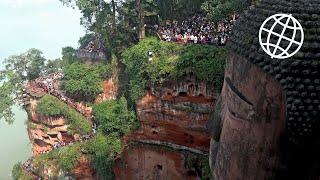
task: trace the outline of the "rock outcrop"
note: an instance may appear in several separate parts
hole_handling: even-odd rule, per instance
[[[28,113],[28,130],[29,138],[32,144],[32,148],[33,156],[39,155],[44,152],[52,150],[54,145],[55,144],[62,141],[66,142],[75,141],[75,135],[68,134],[68,125],[63,117],[58,118],[46,117],[39,115],[36,111],[37,101],[34,97],[29,97],[29,105],[25,107]]]
[[[75,109],[89,120],[92,118],[92,109],[83,103],[74,102],[73,100],[65,96],[59,89],[60,79],[53,79],[54,88],[49,92],[39,85],[45,78],[39,78],[39,79],[29,82],[26,86],[25,92],[23,96],[24,102],[24,108],[26,109],[28,116],[28,131],[29,137],[32,147],[33,157],[40,155],[43,153],[53,150],[55,145],[62,142],[66,144],[74,142],[78,140],[80,136],[79,134],[71,134],[67,131],[69,126],[64,117],[57,117],[55,118],[42,116],[36,112],[37,103],[40,98],[49,93],[67,104],[71,108]],[[91,162],[85,154],[80,159],[71,173],[73,178],[78,179],[89,179],[87,180],[97,179],[94,171],[91,166]],[[107,100],[115,99],[117,95],[118,90],[115,78],[111,78],[104,81],[102,86],[104,91],[96,98],[96,103],[98,103]],[[56,164],[52,164],[41,167],[35,175],[40,176],[44,179],[48,179],[67,178],[69,175],[59,169]]]
[[[204,166],[209,163],[207,154],[209,149],[210,138],[205,129],[209,114],[213,109],[216,100],[216,96],[214,88],[204,82],[200,82],[191,76],[180,80],[167,82],[160,86],[151,88],[145,96],[138,100],[136,108],[138,118],[141,124],[140,129],[132,133],[125,138],[127,146],[121,156],[116,160],[116,164],[114,169],[117,179],[145,179],[197,179],[197,177],[205,176],[209,172],[204,172]],[[205,161],[200,165],[196,163],[189,167],[185,166],[188,158],[186,154],[191,154],[199,159],[201,157],[206,156]],[[131,141],[139,144],[137,145],[132,145]]]
[[[100,103],[100,102],[108,100],[112,100],[116,99],[118,92],[118,86],[116,81],[118,81],[113,77],[112,77],[104,81],[103,82],[103,86],[102,84],[103,90],[104,91],[100,94],[98,96],[95,101],[96,103]]]
[[[41,177],[46,180],[53,179],[68,179],[87,180],[92,180],[97,179],[95,173],[91,167],[91,163],[87,156],[83,155],[84,156],[81,156],[79,161],[76,166],[72,171],[71,174],[65,172],[58,168],[56,164],[49,164],[45,166],[42,167],[38,172]]]

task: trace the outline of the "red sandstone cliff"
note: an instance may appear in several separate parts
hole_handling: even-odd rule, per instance
[[[130,134],[126,137],[127,145],[121,156],[116,161],[115,169],[116,179],[164,179],[168,180],[173,179],[197,179],[197,177],[209,175],[202,170],[208,163],[207,155],[209,148],[210,139],[205,129],[205,125],[208,120],[208,116],[214,107],[216,96],[214,88],[203,82],[199,82],[195,78],[189,77],[179,81],[173,81],[167,82],[161,86],[153,88],[143,97],[136,104],[137,115],[141,125],[139,130]],[[190,156],[195,157],[190,161]]]
[[[68,143],[77,140],[80,134],[70,134],[68,131],[68,125],[63,117],[58,118],[46,117],[39,115],[36,111],[37,101],[47,93],[33,81],[27,84],[24,96],[25,104],[25,108],[27,112],[28,116],[28,131],[29,137],[32,147],[33,156],[37,156],[45,152],[53,150],[53,146],[59,142],[63,142]],[[89,180],[96,179],[94,170],[92,169],[90,160],[84,154],[80,159],[76,167],[72,172],[72,177],[79,179],[87,179]],[[116,81],[113,77],[109,79],[104,81],[102,86],[103,90],[101,94],[96,98],[96,103],[107,100],[114,99],[116,98],[118,89],[117,86]],[[67,177],[54,165],[48,165],[40,170],[39,175],[45,179],[55,179],[59,177]],[[85,116],[89,121],[92,116],[92,109],[83,103],[68,102],[67,104],[72,108],[75,108],[79,112]],[[59,82],[55,82],[57,90]]]

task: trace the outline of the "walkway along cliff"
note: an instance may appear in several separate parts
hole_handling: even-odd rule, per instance
[[[33,157],[23,164],[23,169],[30,175],[36,179],[40,177],[47,179],[54,179],[62,176],[55,166],[46,167],[39,172],[35,172],[32,162],[33,158],[43,154],[49,153],[50,151],[77,143],[87,141],[95,136],[97,125],[93,122],[92,108],[82,102],[82,103],[75,102],[70,98],[69,98],[59,89],[60,81],[63,76],[63,73],[55,73],[48,76],[39,78],[29,82],[25,87],[24,100],[24,106],[28,114],[28,132],[32,147]],[[52,96],[62,103],[60,104],[72,109],[83,116],[90,125],[92,125],[92,130],[86,134],[82,132],[77,132],[73,133],[69,131],[70,124],[67,121],[65,117],[56,117],[44,116],[37,112],[37,104],[43,97],[48,95]],[[91,162],[84,154],[80,159],[78,165],[72,170],[73,176],[79,179],[96,179],[95,173],[91,166]],[[117,87],[114,78],[104,80],[102,85],[103,89],[102,93],[95,99],[97,103],[107,100],[116,99]]]

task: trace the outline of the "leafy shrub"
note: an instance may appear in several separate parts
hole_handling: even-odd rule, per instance
[[[102,91],[102,80],[110,76],[112,72],[111,65],[107,64],[91,65],[91,66],[78,62],[69,65],[63,69],[64,73],[64,77],[62,83],[62,89],[65,90],[68,95],[72,97],[77,101],[82,101],[82,100],[90,102],[94,101],[95,97]]]
[[[220,90],[222,84],[223,78],[226,55],[226,49],[212,46],[194,45],[181,46],[176,43],[171,43],[160,41],[154,38],[149,38],[142,41],[138,44],[128,49],[122,54],[123,58],[122,61],[126,66],[126,72],[129,78],[128,90],[130,97],[130,103],[134,102],[145,93],[145,91],[148,81],[153,85],[160,84],[167,80],[179,78],[189,74],[193,74],[200,80],[210,82],[218,90]],[[153,52],[152,60],[150,62],[148,54],[149,51]]]
[[[60,101],[60,100],[53,96],[49,95],[45,95],[45,96],[41,98],[38,102],[36,109],[36,112],[40,114],[41,115],[49,117],[65,117],[67,121],[70,125],[68,129],[69,129],[71,133],[75,133],[86,134],[90,132],[91,132],[91,123],[84,117],[74,109],[69,107],[68,105]]]
[[[114,134],[118,136],[121,136],[129,132],[132,128],[136,126],[137,123],[135,113],[132,111],[128,110],[126,98],[122,97],[118,100],[112,100],[103,102],[97,105],[93,106],[93,110],[95,118],[95,120],[98,124],[99,126],[99,130],[101,130],[104,134],[108,135],[110,134]]]
[[[77,165],[80,158],[82,154],[81,152],[81,148],[80,144],[74,144],[76,145],[72,145],[64,147],[51,151],[48,153],[37,156],[33,159],[32,163],[38,173],[45,167],[48,166],[53,165],[57,166],[57,168],[62,170],[67,173],[70,173]]]
[[[54,97],[49,95],[46,95],[40,99],[37,104],[36,111],[38,113],[44,116],[51,117],[56,117],[63,116],[65,113],[65,109],[60,108],[65,104],[59,100],[58,99]]]
[[[58,164],[60,168],[66,172],[70,172],[77,164],[79,159],[80,159],[81,155],[80,147],[78,146],[71,146],[69,147],[63,148],[59,150],[59,160]]]
[[[181,54],[177,63],[175,67],[174,76],[177,77],[192,73],[196,75],[199,80],[206,81],[213,84],[219,91],[222,87],[225,66],[225,62],[227,51],[223,48],[219,48],[211,46],[207,46],[199,45],[195,46],[191,45],[185,47]]]
[[[92,141],[88,141],[84,146],[84,149],[86,149],[90,155],[92,164],[92,166],[97,172],[100,177],[104,179],[113,179],[113,168],[112,170],[114,160],[117,155],[121,153],[122,149],[121,139],[117,137],[109,135],[110,136],[105,136],[101,134],[98,134]]]
[[[45,167],[53,165],[57,167],[57,173],[60,169],[67,173],[72,173],[72,170],[77,166],[82,155],[84,155],[91,160],[92,167],[96,170],[97,174],[101,177],[100,179],[113,179],[113,171],[112,169],[114,160],[117,155],[121,153],[122,147],[121,139],[115,136],[105,136],[99,132],[93,139],[80,143],[53,150],[48,153],[37,156],[33,159],[32,163],[38,173]],[[86,151],[86,154],[81,153]]]
[[[32,177],[28,174],[22,169],[22,165],[19,161],[19,163],[15,164],[12,170],[12,176],[14,180],[33,180],[33,177]]]

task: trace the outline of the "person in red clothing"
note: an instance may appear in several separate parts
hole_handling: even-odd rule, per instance
[[[190,36],[191,35],[187,34],[186,39],[186,43],[189,44],[190,42]]]
[[[177,38],[178,44],[182,44],[182,35],[180,34],[176,36],[178,37]]]

